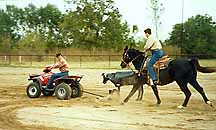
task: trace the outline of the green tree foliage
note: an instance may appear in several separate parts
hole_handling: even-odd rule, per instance
[[[22,52],[31,53],[36,52],[40,53],[40,46],[38,49],[35,45],[41,46],[49,48],[56,47],[79,47],[91,49],[94,48],[103,48],[117,50],[122,49],[126,44],[133,45],[135,42],[132,36],[129,35],[130,31],[127,23],[121,21],[121,16],[118,10],[114,5],[114,0],[70,0],[73,4],[74,9],[73,9],[64,14],[58,10],[55,6],[49,4],[44,7],[38,8],[32,4],[30,4],[24,8],[19,8],[13,5],[8,5],[5,10],[0,10],[0,48],[9,48],[9,50],[14,49],[14,51],[20,50]],[[35,36],[40,37],[33,45],[32,41]],[[37,50],[29,51],[34,45]]]
[[[172,45],[176,45],[182,49],[182,51],[188,54],[215,54],[216,50],[216,24],[210,16],[206,15],[202,16],[203,15],[196,15],[194,18],[194,16],[188,19],[183,25],[182,27],[182,24],[176,24],[174,27],[172,33],[171,31],[171,36],[168,41],[168,43]]]
[[[11,38],[5,37],[0,38],[2,39],[0,43],[0,53],[5,54],[10,54],[11,52]]]
[[[129,29],[127,23],[121,21],[121,16],[117,8],[114,7],[114,1],[112,0],[96,0],[92,1],[86,0],[72,0],[75,5],[75,10],[70,10],[66,16],[65,14],[64,21],[60,26],[63,33],[65,37],[66,42],[66,46],[80,47],[89,48],[111,48],[115,50],[117,50],[121,48],[126,44],[131,42],[131,38],[129,36]]]
[[[8,5],[7,7],[6,5],[6,10],[5,12],[9,18],[10,19],[10,23],[8,23],[6,24],[10,26],[11,33],[10,34],[10,38],[14,41],[16,41],[20,39],[21,35],[22,35],[20,29],[22,28],[20,28],[21,26],[23,14],[23,10],[12,5]],[[15,45],[14,43],[13,47]]]
[[[46,52],[47,45],[45,44],[47,44],[43,36],[39,34],[35,33],[28,33],[25,37],[20,40],[19,41],[16,48],[20,54],[44,54],[45,50]]]
[[[0,10],[0,35],[1,39],[0,40],[2,40],[2,36],[3,37],[7,36],[5,37],[10,37],[11,33],[12,35],[13,30],[12,28],[15,24],[15,23],[10,17],[4,10]]]
[[[18,34],[16,34],[17,23],[15,19],[15,17],[11,17],[11,15],[10,10],[14,9],[15,11],[15,8],[17,12],[19,11],[18,9],[13,6],[7,6],[7,10],[9,11],[0,10],[0,52],[6,54],[8,54],[12,52],[12,50],[15,46],[16,41],[19,39],[20,35]]]
[[[42,34],[47,41],[48,42],[51,44],[57,41],[58,36],[55,36],[59,34],[58,30],[58,23],[61,22],[63,14],[54,6],[49,4],[44,7],[37,8],[37,7],[31,4],[28,5],[28,6],[23,9],[18,8],[14,6],[7,6],[7,10],[6,11],[11,19],[12,19],[12,21],[16,23],[12,28],[13,28],[13,32],[14,32],[17,38],[22,38],[19,36],[24,36],[29,33],[36,32]]]
[[[8,14],[8,13],[3,10],[0,10],[0,51],[3,53],[9,53],[11,49],[14,42],[11,39],[15,38],[13,26],[14,27],[16,24],[13,20]]]

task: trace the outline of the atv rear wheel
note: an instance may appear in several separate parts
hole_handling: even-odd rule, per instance
[[[35,82],[31,82],[27,87],[26,92],[28,96],[28,97],[33,98],[38,98],[41,94],[41,90],[39,85],[37,85],[39,84]]]
[[[71,96],[73,98],[81,97],[83,94],[83,88],[81,84],[79,83],[75,86],[71,86],[72,91]]]
[[[72,91],[71,93],[71,88],[68,84],[64,83],[60,83],[62,84],[57,85],[55,90],[55,94],[58,99],[62,100],[66,100],[70,99],[71,95]]]

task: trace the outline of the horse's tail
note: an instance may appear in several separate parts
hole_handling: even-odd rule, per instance
[[[216,72],[216,68],[214,67],[204,67],[200,66],[199,61],[198,63],[198,59],[194,58],[192,59],[191,60],[191,61],[195,67],[197,71],[198,69],[199,72],[206,73],[211,73]]]

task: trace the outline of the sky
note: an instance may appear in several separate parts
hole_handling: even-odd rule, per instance
[[[158,33],[159,33],[159,38],[162,40],[169,38],[169,34],[171,33],[172,29],[175,24],[180,23],[187,21],[187,19],[198,14],[204,15],[207,14],[214,18],[212,19],[216,22],[216,0],[160,0],[161,3],[163,3],[164,10],[160,17],[161,19],[161,25],[160,25]],[[142,38],[143,36],[143,30],[146,28],[152,28],[153,33],[154,31],[154,25],[152,19],[152,15],[150,5],[150,0],[115,0],[115,5],[119,10],[122,15],[122,19],[123,21],[127,21],[131,29],[133,25],[137,25],[139,30],[137,34],[136,33],[136,37]],[[49,3],[55,5],[61,10],[64,10],[69,7],[65,5],[64,0],[0,0],[0,8],[5,9],[6,4],[11,5],[15,5],[22,8],[26,6],[31,3],[37,6],[37,7],[44,6]]]

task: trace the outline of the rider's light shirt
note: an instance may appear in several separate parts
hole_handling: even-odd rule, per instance
[[[144,48],[146,50],[150,49],[151,50],[162,49],[162,46],[160,42],[157,38],[155,38],[151,35],[150,35],[147,40],[145,45]]]

